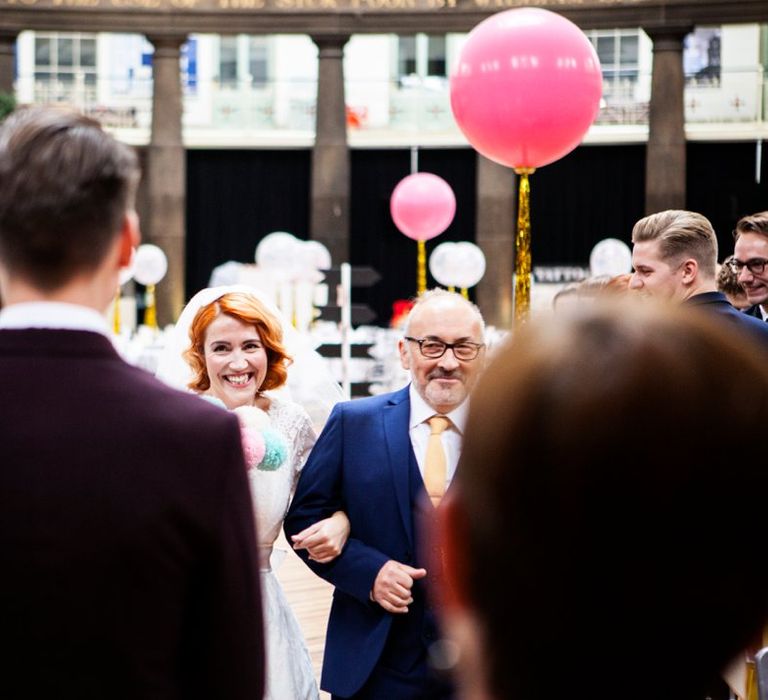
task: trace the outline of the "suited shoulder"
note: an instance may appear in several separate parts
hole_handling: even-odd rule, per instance
[[[768,342],[768,324],[760,318],[754,316],[750,316],[743,313],[739,313],[740,323],[754,333]]]
[[[360,415],[373,413],[377,412],[388,405],[394,405],[408,400],[408,385],[398,390],[374,396],[355,399],[337,404],[338,409],[349,415]]]
[[[192,393],[175,389],[162,382],[146,371],[126,363],[121,363],[117,373],[122,376],[119,382],[120,399],[126,414],[131,416],[136,422],[148,424],[151,433],[165,432],[170,438],[175,432],[184,436],[185,441],[191,444],[209,441],[214,437],[220,439],[222,429],[229,435],[237,429],[237,419],[228,411]]]

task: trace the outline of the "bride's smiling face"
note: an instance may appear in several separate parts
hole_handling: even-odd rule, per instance
[[[256,327],[226,314],[221,314],[211,322],[205,334],[204,345],[204,353],[206,369],[210,382],[209,393],[222,401],[230,409],[245,405],[251,405],[266,376],[268,367],[268,356]]]

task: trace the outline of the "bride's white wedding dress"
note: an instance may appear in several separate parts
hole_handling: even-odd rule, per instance
[[[288,455],[284,463],[275,471],[249,469],[248,473],[257,525],[265,628],[267,683],[264,700],[319,700],[319,694],[302,632],[270,565],[281,557],[272,557],[274,542],[278,536],[301,470],[316,439],[313,424],[320,430],[335,403],[345,398],[342,390],[309,340],[301,335],[264,296],[260,291],[244,285],[231,285],[200,290],[192,298],[182,312],[174,328],[164,339],[164,347],[158,362],[157,377],[172,386],[186,391],[193,373],[183,355],[189,344],[189,329],[198,309],[231,292],[247,293],[259,299],[279,322],[283,332],[283,342],[293,361],[288,367],[287,384],[274,392],[265,392],[272,402],[268,413],[271,428],[281,433],[286,443]]]
[[[265,628],[267,681],[264,700],[317,700],[319,696],[309,654],[298,622],[286,599],[281,585],[271,568],[270,562],[280,558],[281,551],[272,556],[274,543],[278,536],[301,470],[316,439],[309,416],[301,406],[268,394],[271,403],[268,413],[272,428],[284,437],[287,447],[287,459],[276,471],[265,471],[253,468],[248,471],[256,521],[260,560],[263,611]]]

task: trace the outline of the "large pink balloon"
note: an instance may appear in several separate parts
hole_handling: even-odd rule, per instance
[[[393,190],[390,201],[390,209],[393,220],[398,229],[409,238],[426,241],[442,233],[450,224],[454,218],[456,207],[455,195],[447,182],[438,176],[431,173],[422,172],[410,175],[402,179]]]
[[[538,8],[518,8],[497,13],[480,22],[469,34],[450,82],[451,107],[457,123],[473,147],[488,158],[504,165],[517,168],[534,168],[546,165],[564,156],[578,145],[597,115],[602,91],[601,69],[596,52],[584,33],[572,22],[553,12]]]

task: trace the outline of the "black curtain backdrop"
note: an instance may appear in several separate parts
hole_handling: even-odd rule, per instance
[[[399,299],[407,299],[416,295],[417,275],[417,243],[399,232],[391,218],[390,209],[391,194],[397,184],[410,173],[411,150],[353,150],[351,154],[351,235],[350,253],[352,266],[366,265],[374,267],[383,277],[375,286],[365,289],[353,289],[353,302],[368,304],[377,313],[377,325],[387,326],[392,315],[392,304]],[[476,199],[475,184],[476,159],[474,151],[468,148],[418,150],[418,170],[441,176],[451,187],[456,197],[457,205],[454,220],[444,233],[426,242],[427,262],[436,245],[449,241],[474,241]],[[427,268],[427,287],[436,286]]]
[[[228,260],[252,262],[256,245],[264,234],[283,229],[303,239],[308,238],[310,165],[310,150],[255,151],[188,150],[187,231],[187,296],[207,285],[213,267]],[[594,244],[610,236],[630,244],[631,228],[644,214],[645,145],[582,146],[556,163],[543,167],[531,176],[532,265],[587,265]],[[353,289],[353,302],[369,304],[376,312],[378,325],[388,325],[394,302],[416,294],[416,243],[397,231],[389,213],[390,194],[401,179],[410,174],[411,155],[409,149],[351,150],[351,264],[373,266],[383,277],[377,286]],[[688,143],[687,207],[708,216],[719,235],[721,260],[733,251],[732,229],[740,216],[768,209],[768,147],[762,164],[762,185],[755,182],[756,143],[705,143]],[[451,186],[458,200],[455,220],[443,234],[427,242],[427,257],[442,241],[475,241],[476,197],[476,153],[470,148],[418,150],[418,170],[442,176]],[[437,284],[428,274],[428,287]]]
[[[266,235],[274,231],[286,231],[302,239],[308,238],[309,218],[310,150],[188,150],[187,155],[187,214],[186,291],[188,297],[207,285],[213,267],[230,260],[252,264],[257,243]]]
[[[755,142],[730,142],[726,143],[692,142],[687,145],[687,208],[705,215],[711,221],[718,236],[719,250],[719,262],[732,253],[734,244],[732,234],[736,223],[742,216],[768,210],[768,145],[764,146],[760,185],[756,181],[757,150]]]
[[[602,146],[581,146],[560,160],[537,170],[530,178],[531,198],[531,245],[533,265],[569,265],[588,266],[591,249],[603,238],[616,238],[630,245],[632,225],[643,216],[644,191],[645,145]]]

